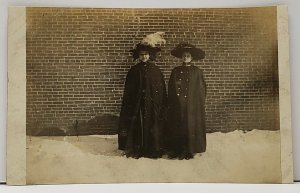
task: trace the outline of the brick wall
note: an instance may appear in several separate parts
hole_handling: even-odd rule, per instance
[[[203,69],[208,88],[207,104],[206,108],[207,116],[207,128],[209,132],[219,131],[226,132],[238,129],[248,130],[255,129],[265,129],[274,130],[279,129],[277,47],[276,12],[275,8],[223,9],[80,9],[58,8],[27,8],[27,128],[31,131],[44,130],[51,128],[65,129],[71,127],[73,121],[77,120],[81,123],[105,114],[119,115],[125,77],[127,72],[134,62],[130,55],[129,50],[144,37],[149,34],[159,31],[165,32],[166,45],[162,46],[163,51],[157,62],[165,76],[167,83],[171,70],[181,62],[170,55],[170,51],[181,41],[187,41],[205,50],[206,56],[205,60],[194,62],[197,66]],[[113,123],[112,130],[116,129]]]

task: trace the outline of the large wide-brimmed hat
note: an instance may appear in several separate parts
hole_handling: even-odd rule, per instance
[[[197,48],[193,45],[185,42],[181,42],[171,51],[171,55],[176,57],[178,58],[182,58],[182,54],[185,52],[188,52],[192,54],[193,60],[197,60],[202,59],[205,57],[205,53],[202,49],[198,48]]]
[[[148,51],[150,55],[153,55],[160,51],[161,51],[161,49],[157,47],[154,47],[150,45],[141,43],[137,43],[139,44],[136,44],[135,48],[129,51],[132,52],[132,55],[134,59],[138,59],[139,57],[140,50],[141,51]]]

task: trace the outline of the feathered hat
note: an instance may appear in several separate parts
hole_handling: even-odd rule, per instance
[[[192,54],[193,60],[197,60],[202,59],[205,57],[205,53],[202,49],[198,48],[197,48],[193,45],[185,42],[181,42],[171,51],[171,55],[176,57],[178,58],[182,58],[182,54],[185,52],[188,52]]]
[[[135,59],[139,58],[139,55],[140,51],[147,51],[151,54],[155,55],[157,52],[161,51],[161,48],[157,47],[157,44],[161,45],[166,43],[166,40],[162,38],[162,35],[164,35],[164,32],[155,32],[157,33],[150,34],[145,37],[140,43],[136,44],[134,49],[133,49],[129,51],[133,53],[132,54],[133,58]]]

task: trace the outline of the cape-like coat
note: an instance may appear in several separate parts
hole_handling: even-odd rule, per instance
[[[206,84],[204,80],[202,71],[197,67],[193,65],[187,66],[182,65],[174,68],[172,71],[168,85],[168,116],[167,137],[165,138],[168,150],[179,154],[184,152],[187,153],[200,153],[206,151],[206,139],[205,114]]]
[[[162,144],[162,137],[164,126],[164,118],[166,102],[166,91],[164,78],[159,68],[153,62],[145,62],[147,63],[140,62],[131,68],[128,73],[126,79],[122,104],[119,122],[119,130],[118,137],[119,149],[125,150],[126,155],[139,157],[143,156],[148,157],[154,157],[161,152]]]

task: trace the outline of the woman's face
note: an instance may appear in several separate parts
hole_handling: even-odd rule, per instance
[[[149,52],[147,51],[140,51],[139,54],[139,59],[143,62],[147,62],[149,60],[150,56]]]
[[[182,55],[182,59],[183,63],[190,63],[192,61],[192,57],[191,53],[187,52],[184,52]]]

